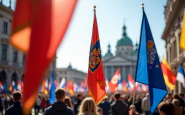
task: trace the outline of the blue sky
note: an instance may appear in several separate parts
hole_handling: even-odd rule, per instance
[[[111,50],[113,54],[115,54],[116,46],[117,41],[121,38],[122,34],[122,28],[125,22],[127,29],[127,34],[132,40],[134,44],[138,41],[139,43],[140,30],[141,26],[142,14],[141,3],[143,2],[145,5],[145,11],[148,18],[149,22],[157,49],[158,53],[161,57],[166,55],[165,50],[165,44],[161,37],[164,30],[165,25],[164,14],[164,7],[166,4],[166,0],[79,0],[71,22],[67,32],[65,36],[64,40],[60,46],[57,53],[57,67],[67,67],[71,63],[74,68],[87,72],[88,68],[88,62],[90,43],[92,34],[93,14],[93,6],[95,5],[97,6],[96,10],[99,32],[100,41],[101,45],[101,49],[104,56],[107,51],[107,46],[109,42],[111,45]],[[8,5],[8,0],[3,0],[4,4]],[[15,5],[15,0],[13,0],[13,5]]]

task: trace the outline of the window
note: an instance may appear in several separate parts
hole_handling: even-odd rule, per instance
[[[8,45],[4,44],[2,46],[2,60],[6,60],[7,56],[7,46]]]
[[[19,52],[15,51],[13,53],[13,62],[17,62],[17,57],[18,53]]]
[[[8,22],[5,22],[4,20],[3,27],[3,32],[4,34],[8,34]]]

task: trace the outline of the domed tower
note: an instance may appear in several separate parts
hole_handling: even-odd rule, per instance
[[[116,51],[116,55],[131,55],[133,51],[133,43],[131,39],[127,36],[127,31],[126,33],[127,28],[125,24],[123,27],[123,31],[122,38],[119,40],[118,40],[116,48],[117,48]]]
[[[111,51],[111,47],[109,43],[108,46],[108,50],[104,57],[106,58],[113,57],[113,55]]]

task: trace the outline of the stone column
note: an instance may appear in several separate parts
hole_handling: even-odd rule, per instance
[[[177,29],[175,32],[176,43],[176,47],[177,57],[177,61],[179,61],[179,54],[180,56],[179,52],[180,54],[179,49],[179,45],[180,47],[179,42],[179,38],[178,33],[179,33]]]
[[[114,66],[111,66],[111,79],[114,73]]]
[[[107,71],[107,66],[104,66],[104,75],[108,80]]]

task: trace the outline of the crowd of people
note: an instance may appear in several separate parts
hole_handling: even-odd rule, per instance
[[[48,96],[41,94],[37,97],[33,110],[30,114],[36,115],[40,112],[45,114],[43,115],[152,115],[152,113],[150,113],[150,106],[149,95],[148,93],[144,95],[142,94],[137,94],[135,98],[135,100],[132,95],[125,94],[121,94],[118,92],[111,96],[106,96],[102,102],[98,105],[96,105],[94,101],[91,97],[85,96],[83,94],[79,94],[75,97],[72,97],[66,96],[65,90],[61,88],[57,88],[55,92],[56,102],[50,104]],[[185,97],[183,93],[179,94],[172,95],[171,93],[168,93],[166,97],[164,99],[158,106],[158,107],[153,114],[154,115],[185,115],[184,104],[185,106]],[[4,94],[0,95],[0,114],[3,115],[23,115],[22,109],[21,98],[22,100],[22,95],[18,90],[11,95],[9,94]],[[135,101],[133,103],[133,98]]]

